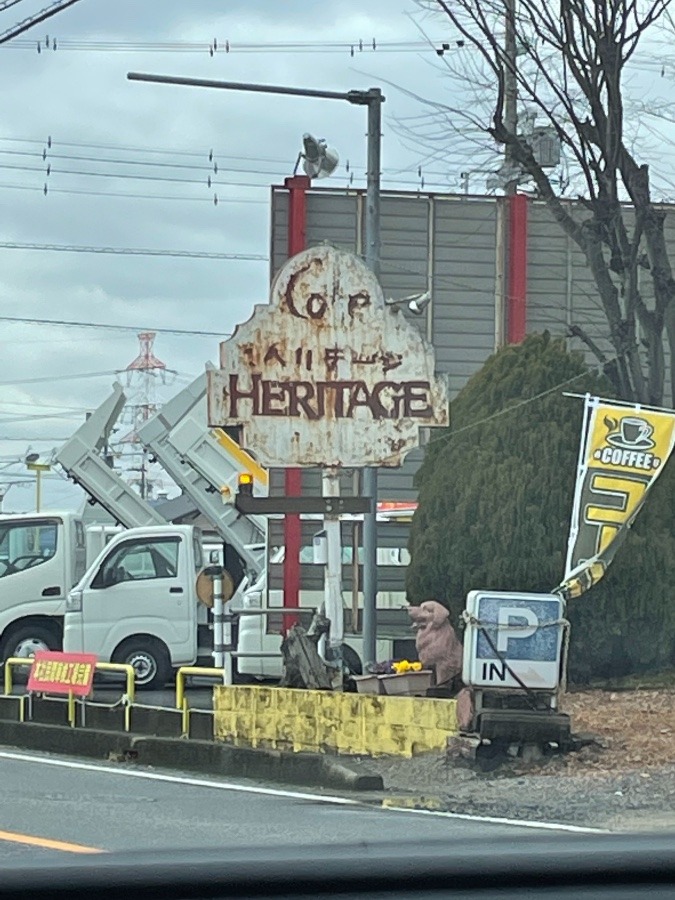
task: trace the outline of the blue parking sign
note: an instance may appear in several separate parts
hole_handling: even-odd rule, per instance
[[[562,638],[564,627],[564,603],[558,595],[504,592],[474,591],[466,598],[469,622],[465,636],[463,679],[465,683],[478,687],[503,688],[520,688],[520,681],[533,689],[555,690],[559,681]]]

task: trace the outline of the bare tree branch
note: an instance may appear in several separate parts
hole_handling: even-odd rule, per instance
[[[669,11],[670,0],[518,0],[516,10],[504,0],[418,0],[427,10],[435,9],[447,19],[470,50],[482,75],[473,69],[472,88],[485,100],[483,116],[480,103],[443,110],[443,116],[460,115],[507,150],[507,158],[528,175],[559,226],[585,255],[607,323],[609,339],[616,353],[615,379],[626,399],[655,403],[662,402],[665,376],[664,333],[675,358],[675,281],[666,238],[664,210],[653,202],[649,167],[638,160],[632,140],[625,135],[626,117],[635,107],[627,104],[624,82],[626,67],[646,34],[661,20],[674,24]],[[569,181],[584,188],[581,197],[586,216],[570,209],[560,195],[552,175],[541,166],[523,129],[512,129],[504,118],[506,83],[515,77],[521,102],[551,126],[564,149]],[[506,52],[502,36],[507,23],[516,35],[518,54],[515,62]],[[597,358],[600,348],[583,331],[574,332]],[[468,67],[455,71],[466,91]],[[653,113],[666,118],[668,106]],[[645,292],[641,280],[647,279],[652,291]]]

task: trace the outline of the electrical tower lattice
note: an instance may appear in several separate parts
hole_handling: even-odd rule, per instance
[[[154,354],[153,349],[156,333],[147,331],[138,334],[140,349],[138,355],[122,372],[118,373],[120,379],[129,390],[129,400],[123,411],[121,423],[128,426],[130,430],[117,441],[116,456],[128,459],[130,463],[126,470],[130,473],[129,482],[137,486],[140,494],[145,499],[153,499],[155,487],[161,486],[159,473],[155,474],[149,460],[149,455],[138,437],[138,432],[142,425],[155,415],[159,408],[157,397],[157,383],[167,384],[167,365]]]

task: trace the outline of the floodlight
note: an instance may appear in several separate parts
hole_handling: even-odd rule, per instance
[[[311,178],[322,178],[331,175],[335,170],[339,161],[338,153],[334,148],[328,147],[325,139],[317,139],[306,132],[303,136],[303,149],[302,156],[304,173]]]

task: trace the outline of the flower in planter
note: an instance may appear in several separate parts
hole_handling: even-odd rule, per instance
[[[405,660],[400,660],[402,661],[392,663],[392,669],[394,674],[405,674],[411,672],[418,672],[422,670],[422,665],[419,661],[412,662]]]

